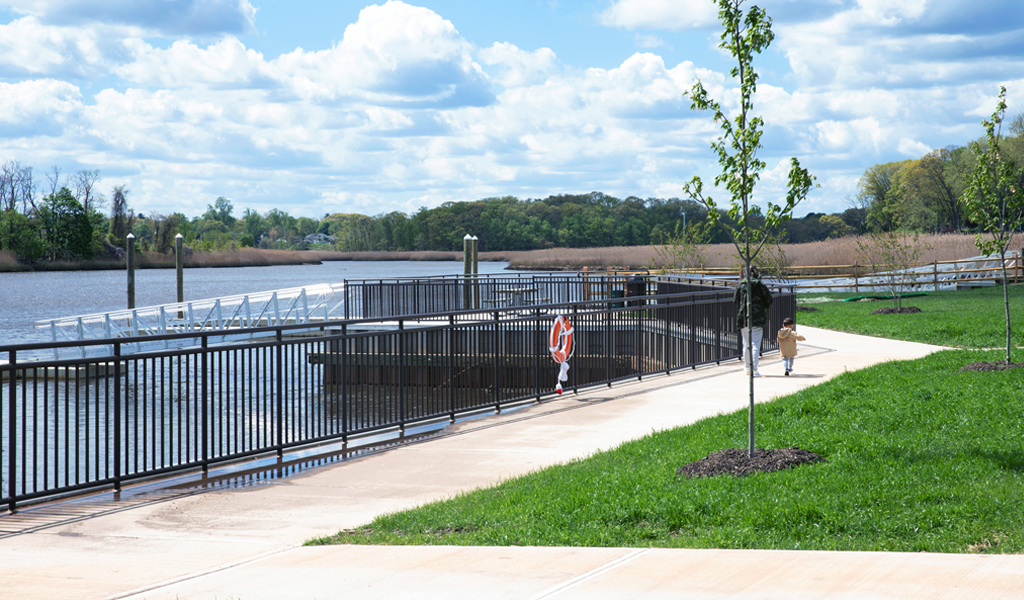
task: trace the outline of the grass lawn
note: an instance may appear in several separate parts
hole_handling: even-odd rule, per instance
[[[798,324],[866,335],[955,347],[976,348],[1005,348],[1005,316],[1003,308],[1003,294],[1001,286],[970,290],[929,292],[927,296],[905,298],[902,306],[916,306],[923,312],[910,314],[870,315],[873,310],[892,305],[892,301],[850,302],[840,301],[856,294],[802,294],[798,296],[798,304],[818,308],[817,312],[799,311],[796,317]],[[1020,347],[1024,345],[1024,283],[1009,286],[1013,346]],[[1015,357],[1014,362],[1023,362],[1024,357]],[[829,302],[816,302],[825,298],[836,300]]]
[[[820,454],[826,461],[775,473],[690,479],[675,474],[679,467],[723,448],[746,448],[746,411],[706,419],[691,426],[655,433],[621,447],[409,511],[384,516],[363,527],[309,543],[609,546],[1024,553],[1024,369],[995,372],[959,372],[970,362],[1002,360],[1002,351],[948,350],[914,361],[887,363],[850,373],[758,407],[757,444],[769,448],[795,446]],[[1001,347],[1003,336],[1002,291],[988,289],[913,298],[925,315],[867,315],[882,303],[821,303],[821,313],[799,313],[801,324],[946,345]],[[1015,286],[1015,315],[1024,315],[1024,286]]]

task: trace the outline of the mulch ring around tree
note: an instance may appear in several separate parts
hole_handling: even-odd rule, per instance
[[[753,458],[748,458],[748,449],[727,449],[711,453],[706,457],[690,463],[678,469],[676,473],[690,478],[705,477],[714,477],[719,475],[730,474],[740,477],[755,473],[765,473],[787,469],[803,464],[824,461],[822,457],[812,452],[795,447],[774,449],[755,449]]]
[[[870,314],[910,314],[923,312],[917,307],[884,307],[871,312]]]
[[[985,372],[1000,371],[1020,368],[1024,368],[1024,363],[1010,363],[1008,364],[1004,361],[998,361],[986,362],[982,361],[969,364],[963,367],[958,371],[965,372],[971,371],[976,372]]]

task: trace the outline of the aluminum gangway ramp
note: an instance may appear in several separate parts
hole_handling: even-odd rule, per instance
[[[224,331],[226,340],[232,330],[289,324],[320,323],[343,318],[347,286],[343,283],[322,283],[308,286],[160,305],[39,321],[33,324],[37,332],[53,342],[96,340],[217,331]],[[132,352],[188,346],[190,337],[182,340],[139,341],[123,345],[123,351]],[[91,349],[85,348],[63,349],[83,356]],[[107,352],[103,346],[90,348],[96,352]],[[55,358],[59,358],[60,350],[54,349]]]

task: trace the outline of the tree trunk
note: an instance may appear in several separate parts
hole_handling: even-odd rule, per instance
[[[1007,365],[1011,364],[1011,317],[1009,300],[1008,295],[1008,280],[1005,262],[1005,251],[1000,251],[1000,262],[1002,273],[1002,286],[1003,290],[1006,330],[1006,350],[1005,361]]]

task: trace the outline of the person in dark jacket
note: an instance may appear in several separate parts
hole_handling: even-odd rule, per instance
[[[761,281],[759,271],[756,266],[751,266],[748,276],[741,280],[734,293],[734,300],[737,310],[737,326],[741,333],[743,346],[742,352],[745,371],[748,375],[752,369],[755,377],[760,377],[758,366],[760,349],[764,328],[767,324],[768,312],[773,302],[772,294],[766,285]],[[747,287],[748,277],[751,288],[751,316],[747,319]]]

